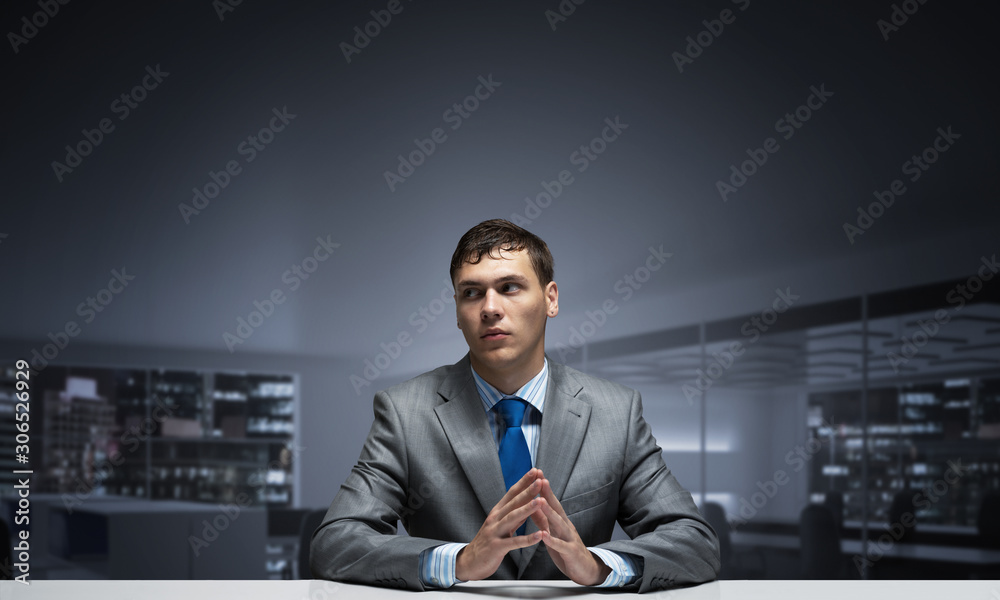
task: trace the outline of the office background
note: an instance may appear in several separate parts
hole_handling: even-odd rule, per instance
[[[847,522],[891,523],[892,496],[954,478],[947,461],[976,465],[940,494],[955,511],[915,511],[923,541],[978,549],[976,509],[997,483],[997,293],[996,106],[992,25],[977,5],[932,3],[598,2],[432,3],[234,3],[225,1],[139,4],[14,2],[5,9],[4,182],[0,262],[7,292],[0,296],[0,346],[9,378],[16,358],[30,360],[51,400],[103,442],[76,442],[79,455],[34,476],[37,493],[70,494],[85,479],[83,508],[116,491],[79,465],[124,452],[123,434],[152,416],[154,400],[172,391],[184,409],[149,427],[148,437],[123,459],[136,472],[127,494],[193,502],[204,476],[231,484],[218,500],[233,501],[246,471],[271,470],[276,496],[255,496],[245,514],[272,504],[307,509],[327,505],[356,459],[370,422],[373,391],[462,357],[466,347],[455,326],[446,268],[459,235],[484,218],[509,217],[545,239],[555,255],[562,310],[547,329],[549,357],[637,388],[668,464],[698,499],[721,505],[733,534],[797,534],[801,509],[839,490]],[[749,576],[800,577],[798,551],[744,537]],[[976,574],[968,561],[930,561],[938,570],[896,558],[903,576]],[[55,420],[32,424],[32,467],[54,455]],[[234,458],[212,441],[256,438],[278,442]],[[92,418],[67,408],[76,396],[113,407]],[[105,556],[109,547],[81,549],[56,541],[63,558]],[[249,399],[282,393],[291,384],[291,400],[262,411]],[[177,438],[201,440],[193,450],[155,448]],[[188,576],[221,574],[191,559]],[[876,435],[897,436],[891,447],[876,448]],[[847,552],[843,576],[860,576]],[[50,469],[78,468],[62,482]],[[129,574],[103,566],[97,575]]]

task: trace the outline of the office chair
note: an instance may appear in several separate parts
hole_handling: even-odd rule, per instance
[[[730,532],[730,526],[726,518],[724,509],[720,504],[712,502],[705,502],[700,511],[708,523],[715,531],[719,540],[722,568],[718,579],[764,579],[766,572],[766,562],[763,552],[756,548],[750,550],[735,552],[732,547]]]
[[[831,510],[838,528],[842,530],[843,526],[844,498],[843,493],[838,491],[828,491],[825,495],[824,505]]]
[[[309,511],[303,517],[300,529],[299,539],[298,562],[298,579],[314,579],[310,567],[310,547],[313,534],[320,525],[328,509],[323,508]]]
[[[977,522],[978,533],[984,547],[996,548],[1000,548],[1000,491],[992,491],[985,495],[980,506]]]
[[[820,580],[839,579],[843,578],[843,560],[841,549],[840,529],[833,514],[827,506],[816,504],[810,504],[803,508],[800,519],[801,572],[804,579]]]
[[[988,549],[1000,549],[1000,491],[990,491],[984,496],[980,505],[977,521],[977,526],[981,547]],[[996,565],[982,566],[973,570],[970,578],[979,579],[1000,579],[1000,568]]]
[[[913,493],[911,489],[908,491],[901,491],[895,494],[888,514],[888,521],[891,526],[896,523],[903,525],[903,515],[910,512],[910,517],[905,520],[912,523],[912,527],[903,526],[903,533],[895,543],[914,543],[917,531],[915,517],[915,508],[913,502]]]
[[[10,532],[4,519],[0,517],[0,580],[13,580],[14,576],[13,571],[13,551],[11,543]]]

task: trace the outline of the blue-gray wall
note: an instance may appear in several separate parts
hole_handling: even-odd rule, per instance
[[[6,355],[30,356],[73,320],[80,329],[54,361],[301,372],[303,504],[326,504],[354,461],[370,419],[371,391],[417,372],[461,357],[465,347],[448,304],[447,265],[459,235],[483,218],[519,216],[554,252],[563,312],[549,326],[550,345],[566,341],[588,312],[614,298],[620,309],[591,339],[600,340],[749,312],[770,303],[776,287],[792,287],[807,303],[961,277],[997,250],[997,135],[994,24],[972,4],[902,2],[912,14],[892,14],[899,3],[617,2],[243,2],[220,14],[221,2],[69,3],[45,19],[35,2],[8,2],[2,24],[9,43],[4,59],[2,170],[0,335]],[[380,351],[405,332],[413,340],[368,387],[351,383]],[[672,256],[626,299],[619,282],[645,264],[651,248]],[[236,327],[276,290],[283,300],[244,341]],[[109,285],[115,269],[135,278],[98,313],[84,304]],[[858,218],[896,179],[899,195],[870,222]],[[77,164],[65,148],[102,137]],[[211,190],[213,175],[227,186],[205,204],[192,189]],[[358,53],[342,45],[355,44],[356,28],[376,33]],[[906,163],[937,144],[924,171]],[[316,269],[306,280],[289,271],[293,265]],[[753,155],[746,179],[729,177]],[[251,153],[248,135],[270,142]],[[422,163],[400,172],[400,155]],[[741,186],[720,192],[719,180]]]

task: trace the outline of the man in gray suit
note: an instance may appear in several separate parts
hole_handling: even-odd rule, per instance
[[[546,319],[558,315],[558,293],[551,254],[543,240],[506,220],[489,220],[474,227],[461,238],[450,264],[459,324],[470,350],[457,364],[440,368],[375,394],[375,419],[358,461],[312,538],[310,566],[316,577],[418,590],[449,587],[455,583],[483,579],[570,579],[582,585],[612,587],[643,592],[713,580],[720,568],[718,538],[668,469],[643,414],[638,392],[549,361],[543,350]],[[631,539],[610,541],[616,520]],[[401,521],[409,536],[396,536],[397,521]]]

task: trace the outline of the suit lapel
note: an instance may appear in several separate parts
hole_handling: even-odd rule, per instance
[[[446,379],[438,391],[447,401],[436,407],[435,411],[455,454],[485,513],[489,513],[506,492],[495,442],[486,419],[486,415],[472,376],[468,355],[455,366],[455,373]]]
[[[549,481],[554,495],[561,500],[578,455],[588,426],[591,409],[591,404],[578,398],[582,385],[563,371],[563,367],[549,360],[550,373],[542,421],[536,465]],[[521,551],[517,561],[519,578],[537,550],[537,544]],[[526,534],[537,531],[537,527],[529,519]]]

